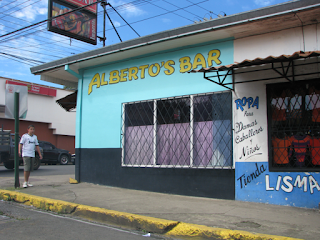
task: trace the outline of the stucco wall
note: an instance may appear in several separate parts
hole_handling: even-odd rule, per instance
[[[279,56],[285,54],[290,55],[297,51],[312,51],[320,49],[320,24],[312,24],[314,25],[304,26],[303,28],[303,32],[301,27],[263,34],[234,40],[234,62],[241,62],[246,59],[252,60],[256,58],[264,58],[270,56]]]
[[[150,56],[139,57],[104,66],[95,67],[84,71],[83,86],[80,82],[79,88],[82,95],[81,114],[78,116],[81,121],[77,127],[77,133],[76,148],[117,148],[121,147],[121,130],[122,122],[121,118],[122,112],[122,103],[193,94],[219,91],[226,90],[222,87],[204,79],[202,74],[189,74],[185,70],[190,67],[199,64],[198,69],[202,66],[207,67],[211,63],[216,66],[218,64],[213,60],[208,60],[209,56],[215,56],[216,53],[211,54],[210,51],[215,50],[219,51],[219,64],[229,64],[233,62],[233,39],[229,39],[216,42],[207,43],[202,45],[191,46],[187,48],[171,50],[167,52],[156,53]],[[136,67],[139,71],[135,80],[133,76],[130,81],[130,70]],[[204,58],[195,60],[197,56],[201,56]],[[187,64],[183,64],[184,60],[191,62]],[[139,69],[144,66],[148,66],[143,70]],[[122,78],[118,76],[122,73]]]
[[[281,171],[275,172],[269,169],[269,157],[266,90],[266,85],[272,83],[289,82],[284,78],[266,81],[236,84],[233,106],[234,124],[234,148],[236,200],[268,203],[301,207],[318,208],[320,193],[320,175],[317,169],[300,172],[290,172],[290,169],[284,169]],[[270,55],[277,56],[284,54],[290,55],[297,51],[310,51],[319,50],[319,26],[316,24],[304,27],[304,39],[301,28],[297,28],[240,39],[235,40],[234,45],[235,46],[234,53],[235,62],[240,62],[246,59],[252,60],[258,57],[263,58],[270,56]],[[235,81],[238,82],[276,77],[281,76],[272,70],[269,70],[235,75]],[[295,67],[295,74],[319,72],[319,64],[311,64],[300,67]],[[294,80],[301,80],[316,79],[320,77],[320,73],[297,77]],[[317,61],[315,60],[300,60],[304,63]],[[258,98],[258,104],[252,106],[254,101]],[[256,70],[268,67],[267,66],[253,68]],[[250,68],[240,70],[243,71],[250,70]]]
[[[61,89],[56,89],[57,93],[56,97],[45,96],[31,93],[28,94],[28,112],[25,121],[31,121],[47,123],[49,124],[49,128],[53,130],[53,134],[75,136],[75,132],[76,112],[67,112],[55,102],[57,100],[66,96],[73,92]],[[5,98],[6,78],[0,77],[0,104],[5,106]],[[0,112],[0,118],[5,118],[5,114]]]

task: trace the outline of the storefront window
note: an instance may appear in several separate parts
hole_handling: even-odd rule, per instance
[[[269,144],[270,150],[270,169],[276,171],[288,169],[292,170],[301,171],[320,170],[320,83],[316,81],[299,81],[301,82],[278,84],[271,84],[267,86],[268,102],[268,112],[269,134],[270,140]]]
[[[152,100],[146,102],[130,103],[123,104],[123,137],[122,142],[123,146],[122,159],[123,166],[175,167],[212,168],[232,168],[232,119],[231,101],[232,93],[228,92],[195,95],[171,98],[166,99]]]
[[[146,102],[131,103],[125,105],[125,118],[124,116],[125,138],[122,140],[125,141],[125,163],[129,165],[148,165],[153,164],[154,153],[153,149],[154,139],[154,134],[153,130],[154,126],[154,101],[148,101]]]

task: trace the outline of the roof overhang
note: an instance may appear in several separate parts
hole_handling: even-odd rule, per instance
[[[63,108],[67,111],[71,111],[71,110],[76,108],[77,96],[77,91],[76,91],[73,93],[68,95],[63,98],[56,100],[57,103]]]
[[[258,58],[251,60],[247,59],[239,63],[235,63],[227,65],[214,66],[209,68],[204,68],[197,70],[192,70],[189,72],[208,72],[221,71],[225,71],[237,69],[246,67],[253,66],[261,65],[271,63],[285,62],[289,62],[297,59],[306,58],[316,57],[320,56],[320,51],[315,51],[305,52],[299,51],[297,52],[296,52],[291,55],[283,55],[275,57],[273,56],[269,56],[265,58]]]
[[[47,63],[31,68],[31,74],[40,75],[42,80],[73,87],[77,86],[79,70],[135,57],[182,47],[223,39],[232,38],[237,39],[260,34],[292,28],[301,27],[301,20],[304,26],[315,23],[320,17],[320,4],[318,0],[303,0],[298,1],[293,1],[242,13],[211,20],[178,28],[141,37],[105,47],[82,53],[58,60]],[[66,66],[76,74],[72,74],[65,70]]]
[[[319,58],[320,54],[320,51],[307,52],[303,52],[299,51],[301,52],[296,52],[291,55],[282,55],[277,57],[271,56],[264,58],[257,58],[253,60],[244,60],[243,62],[220,66],[207,68],[203,68],[198,70],[192,70],[188,73],[197,73],[201,72],[204,73],[204,78],[212,82],[222,86],[230,90],[234,90],[234,83],[235,85],[234,78],[231,83],[224,83],[225,77],[235,74],[234,70],[256,66],[260,66],[268,64],[272,64],[270,68],[261,68],[253,71],[262,71],[272,69],[279,74],[281,78],[284,78],[290,81],[294,81],[295,76],[288,74],[290,68],[294,68],[293,60],[313,58]],[[59,105],[67,111],[69,111],[76,108],[77,96],[77,91],[69,95],[56,101]],[[281,63],[282,72],[279,71],[278,68],[273,65],[275,63]],[[256,81],[272,80],[276,78],[272,78],[268,79],[257,79],[253,81]],[[206,73],[216,73],[216,75],[206,76]],[[312,73],[310,74],[319,74],[319,70],[318,72]],[[286,65],[282,64],[286,62],[290,63]],[[250,71],[245,71],[245,73],[249,73]],[[212,78],[215,78],[219,80],[213,80]],[[249,80],[244,82],[250,82]],[[239,83],[244,83],[242,82],[236,82]],[[299,74],[296,75],[300,76]],[[1,110],[1,104],[0,107]]]
[[[291,55],[283,55],[275,57],[273,56],[269,56],[265,58],[258,58],[251,60],[245,60],[239,63],[235,63],[227,65],[214,66],[209,68],[204,68],[197,70],[192,70],[188,73],[197,73],[202,72],[205,79],[224,87],[230,90],[234,90],[235,84],[269,80],[280,79],[280,78],[285,79],[293,83],[297,77],[316,74],[317,75],[320,73],[318,68],[316,68],[315,72],[296,72],[294,68],[314,64],[319,64],[320,51],[316,51],[304,52],[300,51],[294,53]],[[273,70],[277,75],[272,77],[266,78],[260,78],[252,80],[240,81],[235,81],[233,76],[236,74],[247,74],[251,72],[265,71],[266,70]],[[314,61],[308,61],[302,63],[298,61],[304,59],[311,59]],[[232,76],[232,81],[226,81],[226,76]],[[256,66],[259,68],[250,69],[250,67],[254,67]]]

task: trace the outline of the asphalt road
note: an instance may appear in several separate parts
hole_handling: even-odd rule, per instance
[[[30,207],[10,202],[0,201],[0,238],[8,240],[13,239],[22,239],[26,240],[31,239],[41,239],[46,240],[67,239],[74,240],[83,239],[105,239],[110,240],[129,239],[135,240],[146,239],[145,233],[126,230],[96,223],[77,218],[73,218],[69,216],[55,214],[50,212],[43,211]],[[148,239],[169,239],[160,236],[156,236],[150,235]]]

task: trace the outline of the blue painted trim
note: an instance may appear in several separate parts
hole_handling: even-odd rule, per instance
[[[81,75],[75,72],[71,69],[70,70],[69,65],[65,65],[65,71],[66,71],[79,79],[83,78],[82,77]]]
[[[93,70],[93,69],[108,65],[113,64],[122,63],[125,61],[135,60],[144,58],[152,56],[159,54],[171,53],[175,51],[179,51],[181,50],[199,47],[208,45],[213,44],[221,43],[230,41],[234,41],[234,38],[226,38],[226,39],[210,41],[209,42],[201,43],[193,45],[189,45],[172,49],[162,50],[164,51],[153,52],[148,54],[140,55],[124,59],[117,61],[106,63],[105,63],[84,68],[82,68],[80,69],[84,71],[89,70]]]
[[[83,77],[82,77],[81,77],[78,82],[77,102],[76,109],[77,107],[76,116],[76,133],[75,144],[76,148],[81,148],[81,137],[82,119],[82,108],[83,90]],[[83,76],[83,74],[81,70],[81,75]]]

